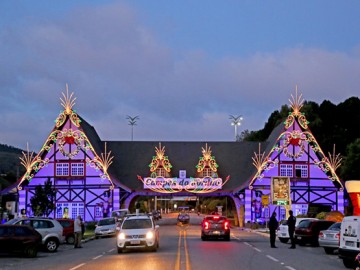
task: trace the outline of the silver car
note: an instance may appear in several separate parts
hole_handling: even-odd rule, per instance
[[[11,220],[6,223],[11,224],[28,225],[32,227],[42,235],[42,243],[46,250],[50,252],[55,252],[60,244],[65,243],[65,237],[63,234],[63,228],[61,224],[56,220],[50,218],[34,217],[27,218],[16,218]]]
[[[331,254],[336,250],[338,249],[339,245],[340,234],[341,226],[341,222],[338,222],[333,224],[326,230],[324,230],[320,231],[318,240],[319,242],[319,246],[324,248],[326,254]]]
[[[152,251],[156,251],[159,247],[159,225],[155,225],[153,218],[147,215],[137,215],[133,216],[126,216],[123,221],[120,227],[120,230],[117,237],[117,246],[118,254],[128,249],[147,249]]]
[[[113,217],[109,218],[104,218],[99,220],[96,226],[95,231],[95,237],[96,239],[101,237],[108,236],[115,236],[116,234],[117,223],[115,218]]]

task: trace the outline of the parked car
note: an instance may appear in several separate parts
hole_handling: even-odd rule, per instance
[[[177,220],[179,220],[177,221],[183,224],[188,224],[190,221],[190,217],[188,213],[179,213],[178,216]]]
[[[50,218],[34,217],[29,217],[27,218],[16,218],[8,221],[6,224],[23,225],[28,225],[32,227],[39,232],[42,236],[42,243],[45,249],[49,252],[56,252],[59,245],[65,242],[65,238],[63,235],[63,228],[61,224],[56,220]]]
[[[356,256],[360,253],[360,248],[359,244],[360,238],[360,216],[345,216],[342,221],[340,233],[339,250],[339,258],[342,259],[343,263],[345,267],[354,269],[357,265],[359,263],[354,260],[360,257]]]
[[[123,208],[125,209],[120,209],[112,211],[111,216],[111,217],[115,217],[117,220],[117,222],[121,223],[125,216],[129,214],[130,214],[130,213],[129,209],[127,209]]]
[[[280,242],[285,243],[287,243],[288,242],[290,238],[289,236],[288,229],[287,220],[282,220],[284,221],[281,221],[277,231],[277,235]],[[295,227],[297,227],[302,220],[318,220],[315,218],[296,218],[296,222]]]
[[[222,238],[228,241],[230,241],[230,222],[226,217],[217,215],[212,215],[214,216],[206,216],[203,220],[201,224],[201,240],[205,240],[209,238]]]
[[[66,243],[69,244],[74,244],[75,240],[74,229],[74,221],[73,219],[61,218],[57,218],[59,219],[55,219],[62,225],[63,229],[63,234],[65,238]]]
[[[154,220],[150,216],[146,215],[135,215],[131,216],[126,216],[123,221],[120,227],[120,230],[117,237],[117,248],[118,254],[128,249],[147,249],[155,252],[159,247],[159,225],[155,225]]]
[[[109,218],[104,218],[99,220],[95,228],[95,237],[96,239],[101,237],[108,236],[115,236],[117,231],[117,223],[115,218],[113,217]]]
[[[340,234],[341,226],[341,222],[337,222],[333,224],[326,230],[324,230],[320,231],[318,241],[320,246],[324,248],[326,254],[331,254],[336,250],[338,249],[339,245]]]
[[[42,243],[42,238],[41,234],[31,227],[26,225],[18,225],[4,224],[0,226],[0,252],[19,252],[24,254],[28,257],[37,257],[38,250]]]
[[[299,224],[295,229],[295,231],[294,238],[295,236],[295,241],[299,243],[299,245],[311,244],[313,246],[318,246],[319,244],[318,240],[320,231],[328,229],[331,225],[335,223],[334,221],[322,220],[302,220]]]

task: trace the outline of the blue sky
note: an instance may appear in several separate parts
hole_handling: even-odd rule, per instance
[[[0,142],[22,148],[29,142],[31,150],[38,151],[54,125],[54,121],[61,110],[60,99],[67,83],[77,98],[74,109],[94,127],[103,140],[131,140],[131,129],[126,119],[126,115],[134,116],[139,115],[140,119],[134,129],[134,140],[169,141],[233,141],[234,129],[230,125],[229,115],[242,115],[244,119],[238,131],[261,129],[272,112],[287,104],[297,85],[305,100],[320,102],[327,100],[337,104],[360,94],[360,50],[360,1],[189,1],[146,1],[97,1],[93,0],[65,1],[29,1],[1,0],[0,5],[0,77],[1,123]]]

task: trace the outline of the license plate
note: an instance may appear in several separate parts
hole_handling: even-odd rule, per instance
[[[346,240],[345,245],[351,247],[355,247],[355,242],[347,241]]]
[[[220,235],[220,231],[213,231],[213,234],[216,235]]]
[[[139,245],[140,244],[140,240],[133,240],[129,242],[131,243],[129,244],[135,245]]]

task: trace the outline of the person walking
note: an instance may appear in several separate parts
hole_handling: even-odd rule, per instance
[[[287,220],[288,229],[289,235],[291,241],[291,245],[290,249],[294,249],[296,248],[294,236],[295,227],[296,221],[296,217],[293,216],[293,211],[291,210],[289,210],[289,216]]]
[[[276,218],[276,214],[274,211],[272,215],[270,218],[269,222],[270,238],[270,242],[271,248],[278,248],[275,245],[276,235],[276,231],[278,227],[278,220]]]
[[[82,248],[81,244],[82,236],[82,219],[80,215],[79,214],[75,220],[74,225],[74,231],[75,237],[74,248]]]

